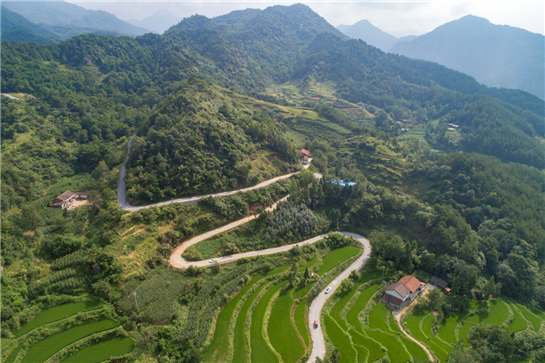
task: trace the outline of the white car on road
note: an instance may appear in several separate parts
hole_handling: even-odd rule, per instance
[[[216,263],[217,261],[217,259],[212,259],[208,262],[211,263]]]
[[[329,294],[330,290],[331,292],[331,287],[327,287],[325,291],[325,294]]]

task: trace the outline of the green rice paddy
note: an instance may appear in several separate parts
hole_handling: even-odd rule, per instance
[[[514,319],[513,320],[510,324],[508,328],[508,331],[513,332],[524,330],[528,327],[528,323],[527,322],[518,310],[514,305],[515,304],[510,304],[511,311],[512,311],[514,315]]]
[[[108,359],[111,357],[127,354],[133,350],[135,342],[131,339],[126,337],[117,337],[112,339],[95,344],[87,347],[61,361],[63,363],[98,363]]]
[[[291,290],[288,289],[283,291],[279,296],[272,308],[268,323],[268,333],[271,344],[276,351],[280,354],[284,363],[294,363],[306,352],[291,321],[291,311],[294,301],[291,295]]]
[[[352,307],[347,313],[346,318],[347,322],[351,325],[358,331],[363,334],[363,330],[361,324],[358,318],[358,316],[361,311],[367,304],[371,298],[379,288],[379,285],[372,285],[363,291],[358,297],[355,303]]]
[[[352,257],[357,255],[363,251],[359,248],[352,246],[347,246],[330,251],[323,259],[323,263],[317,273],[320,275],[322,275],[326,273],[339,264]]]
[[[309,347],[310,342],[309,341],[309,336],[308,327],[305,320],[305,315],[307,308],[306,301],[300,301],[295,310],[294,317],[295,323],[298,330],[304,341],[306,346]]]
[[[324,317],[324,324],[326,332],[329,338],[333,344],[339,351],[341,355],[341,362],[355,362],[356,360],[357,352],[353,347],[350,340],[347,335],[347,333],[340,328],[337,324],[327,313]]]
[[[43,362],[55,353],[66,346],[75,342],[85,337],[98,332],[114,328],[120,325],[118,322],[111,320],[102,320],[99,321],[73,327],[60,333],[52,335],[34,344],[26,353],[22,360],[23,363],[29,362],[27,363]]]
[[[28,323],[24,325],[18,330],[14,332],[15,338],[19,337],[33,329],[42,325],[50,323],[67,318],[80,312],[84,312],[101,308],[102,304],[97,301],[82,301],[84,302],[79,302],[60,305],[45,310],[39,313]]]
[[[256,306],[252,314],[251,319],[250,333],[251,357],[251,362],[278,363],[278,358],[273,351],[265,339],[263,328],[263,323],[270,301],[274,295],[284,284],[283,282],[282,284],[278,284],[268,289]]]

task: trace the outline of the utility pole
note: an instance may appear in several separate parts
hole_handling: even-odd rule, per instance
[[[138,307],[137,300],[137,295],[136,291],[132,294],[134,295],[136,307]]]
[[[382,274],[382,279],[384,276],[384,272],[385,266],[382,266],[382,271],[383,269]]]

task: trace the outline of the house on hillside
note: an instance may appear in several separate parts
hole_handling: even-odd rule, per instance
[[[444,289],[448,292],[450,292],[450,288],[448,287],[448,283],[444,280],[434,275],[430,278],[429,283],[437,287],[443,288]]]
[[[68,190],[63,193],[57,197],[52,200],[49,205],[50,207],[59,208],[63,209],[69,207],[74,201],[79,200],[87,200],[87,192],[77,192],[75,193]]]
[[[307,150],[303,148],[298,150],[301,152],[300,157],[301,162],[303,165],[307,165],[309,163],[308,159],[312,156],[311,155],[310,151]]]
[[[397,282],[391,284],[387,287],[382,299],[384,304],[396,308],[400,308],[409,305],[414,299],[423,289],[425,284],[420,281],[415,277],[411,275],[407,275],[402,278]]]

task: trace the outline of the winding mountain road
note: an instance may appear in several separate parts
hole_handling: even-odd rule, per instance
[[[128,203],[126,195],[126,184],[125,180],[126,172],[126,164],[129,158],[132,142],[137,135],[133,135],[129,141],[128,146],[128,154],[121,168],[117,186],[117,199],[121,209],[128,211],[134,211],[157,206],[162,206],[175,203],[184,204],[196,204],[200,199],[212,196],[213,197],[234,195],[239,192],[244,192],[265,187],[276,182],[277,181],[288,178],[301,172],[296,172],[283,175],[270,179],[250,187],[229,191],[197,196],[187,197],[174,199],[143,206],[132,206]],[[322,175],[318,173],[314,173],[315,178],[322,178]],[[309,164],[303,167],[308,168]]]
[[[348,277],[352,271],[359,269],[366,263],[370,256],[371,246],[369,242],[364,236],[348,232],[340,232],[345,236],[354,238],[361,244],[364,250],[362,255],[336,277],[327,287],[331,287],[331,291],[325,295],[325,288],[314,299],[309,310],[309,329],[312,342],[312,351],[308,363],[314,363],[317,357],[324,360],[326,348],[321,323],[315,329],[313,324],[315,320],[320,321],[321,312],[326,302],[334,293],[339,286],[341,281]],[[210,196],[226,196],[241,192],[262,188],[279,180],[287,178],[297,173],[291,173],[271,179],[251,187],[237,190],[192,197],[180,198],[144,206],[132,206],[128,204],[126,197],[126,185],[125,180],[126,170],[125,166],[130,154],[131,145],[136,135],[133,135],[128,144],[128,155],[121,168],[117,188],[117,196],[118,202],[123,210],[133,211],[156,206],[161,206],[174,203],[193,204],[202,198]],[[220,233],[227,231],[259,217],[259,215],[251,215],[185,241],[174,249],[169,260],[172,267],[185,270],[191,266],[203,267],[210,266],[210,261],[186,261],[182,256],[183,252],[189,247]],[[323,234],[298,243],[269,249],[247,252],[216,258],[218,264],[226,264],[244,258],[262,255],[268,255],[288,251],[294,247],[316,243],[328,235]],[[276,209],[279,203],[287,199],[288,195],[265,210],[270,212]],[[315,178],[322,178],[322,174],[314,173]]]

